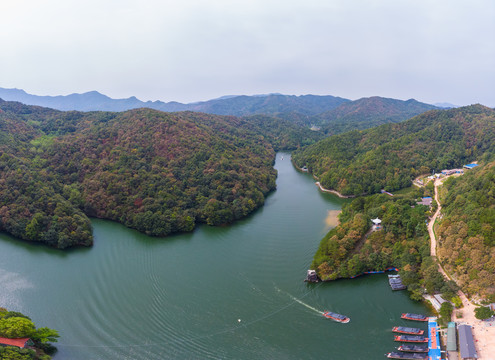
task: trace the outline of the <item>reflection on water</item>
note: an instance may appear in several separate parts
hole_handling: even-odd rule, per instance
[[[65,252],[21,242],[0,233],[0,305],[28,314],[38,325],[57,329],[61,335],[55,360],[127,359],[380,359],[395,346],[389,329],[397,325],[405,325],[400,318],[401,312],[423,312],[426,308],[408,299],[407,293],[392,293],[384,276],[366,276],[358,279],[308,285],[303,280],[320,240],[336,219],[343,200],[318,191],[311,176],[295,171],[286,153],[282,161],[279,153],[275,165],[278,171],[277,190],[267,198],[265,206],[246,219],[227,227],[201,226],[192,233],[163,238],[151,238],[113,222],[93,220],[95,243],[92,249],[76,249]],[[351,316],[351,323],[343,325],[324,318],[319,312],[326,310]]]

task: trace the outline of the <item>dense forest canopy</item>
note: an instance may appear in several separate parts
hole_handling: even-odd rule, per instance
[[[415,300],[421,300],[424,288],[431,293],[438,291],[446,294],[447,299],[454,297],[455,285],[444,281],[435,263],[430,256],[428,233],[425,221],[431,213],[429,207],[415,204],[423,195],[431,195],[427,189],[411,188],[403,194],[398,194],[393,197],[383,194],[357,198],[343,206],[342,212],[339,217],[340,223],[337,227],[329,231],[322,240],[311,265],[323,280],[331,280],[356,276],[367,271],[380,271],[390,267],[396,267],[400,269],[401,278]],[[371,231],[373,225],[371,220],[377,218],[382,219],[382,228],[376,231]]]
[[[349,194],[375,193],[381,189],[394,190],[407,187],[416,176],[448,168],[459,167],[474,160],[480,161],[478,167],[457,178],[449,178],[440,189],[442,212],[435,228],[438,239],[437,255],[444,267],[456,280],[446,282],[438,272],[430,253],[426,223],[434,210],[415,203],[423,196],[433,196],[433,182],[424,187],[401,190],[392,197],[385,194],[359,197],[344,206],[340,219],[340,225],[330,231],[323,239],[311,265],[324,280],[355,276],[365,271],[382,270],[389,266],[399,267],[403,281],[411,292],[411,298],[420,299],[423,289],[430,293],[440,291],[448,299],[455,299],[457,284],[469,295],[477,295],[490,301],[495,301],[495,164],[493,157],[495,150],[495,110],[478,105],[463,108],[429,112],[400,124],[391,124],[364,131],[355,131],[329,138],[296,152],[293,158],[298,166],[305,165],[319,177],[324,186]],[[383,230],[368,232],[371,227],[371,218],[382,218]]]
[[[139,109],[120,113],[98,112],[65,112],[0,101],[0,229],[23,239],[42,242],[61,248],[76,245],[88,245],[92,243],[91,227],[88,215],[117,221],[151,235],[161,236],[180,231],[191,231],[197,223],[217,224],[228,223],[245,216],[263,204],[266,194],[275,188],[274,151],[263,135],[248,129],[247,122],[238,118],[189,112],[177,113],[165,113],[149,109]]]
[[[430,110],[436,109],[435,106],[419,102],[413,99],[405,101],[374,96],[374,97],[364,98],[342,104],[336,108],[323,113],[316,116],[314,123],[322,124],[322,130],[329,135],[337,134],[353,130],[358,130],[370,128],[388,123],[398,123]]]
[[[298,167],[306,166],[317,177],[325,188],[333,189],[347,195],[374,194],[384,188],[390,192],[409,186],[416,176],[448,168],[458,167],[477,159],[489,159],[495,152],[495,110],[479,105],[449,110],[433,110],[399,124],[388,124],[362,131],[353,131],[324,139],[315,144],[294,152],[293,159]]]
[[[443,215],[436,228],[436,232],[439,237],[437,255],[447,271],[455,276],[456,280],[465,292],[471,295],[477,294],[495,301],[495,161],[471,170],[463,176],[447,180],[444,185],[446,191],[442,192],[441,202]]]
[[[310,130],[306,124],[297,122],[297,120],[288,120],[281,118],[263,115],[255,115],[241,118],[245,121],[245,127],[257,133],[262,134],[265,139],[271,144],[276,151],[281,150],[292,150],[316,143],[318,141],[324,138],[323,132]]]

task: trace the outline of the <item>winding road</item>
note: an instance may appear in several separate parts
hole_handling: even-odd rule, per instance
[[[437,205],[438,206],[436,211],[430,221],[428,225],[428,230],[431,241],[430,242],[430,248],[431,248],[430,252],[431,256],[435,257],[436,259],[436,246],[437,244],[435,234],[433,228],[436,220],[441,210],[441,206],[438,197],[438,187],[441,183],[441,179],[435,179],[434,182],[434,200],[436,201]],[[441,267],[440,265],[439,267],[444,276],[448,278]]]

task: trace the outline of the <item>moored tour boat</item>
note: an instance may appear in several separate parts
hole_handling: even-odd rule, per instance
[[[425,344],[402,344],[402,345],[398,347],[399,352],[400,351],[411,352],[428,352],[428,346]]]
[[[428,356],[424,354],[412,353],[396,352],[392,352],[387,354],[387,358],[396,359],[403,359],[414,360],[418,359],[419,360],[423,360],[428,359]]]
[[[424,315],[411,313],[402,313],[401,318],[404,319],[418,321],[428,321],[428,317]]]
[[[335,321],[343,323],[347,323],[350,322],[350,318],[346,316],[339,314],[327,311],[328,312],[324,312],[323,315],[324,316]]]
[[[397,326],[392,329],[393,333],[394,332],[405,334],[416,335],[423,335],[425,331],[417,328],[403,327]]]
[[[428,338],[423,337],[425,336],[404,335],[397,335],[394,337],[394,341],[409,342],[424,343],[428,342]]]

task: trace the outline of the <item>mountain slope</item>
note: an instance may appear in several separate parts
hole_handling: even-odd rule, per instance
[[[491,301],[495,301],[495,161],[469,171],[463,176],[450,179],[444,183],[445,191],[441,199],[442,207],[442,217],[436,228],[436,232],[439,238],[437,254],[444,267],[449,273],[454,275],[458,283],[464,291],[471,295],[479,294],[483,297],[491,297]]]
[[[275,188],[275,171],[272,167],[275,151],[261,136],[245,127],[246,123],[241,119],[189,112],[171,114],[149,109],[138,109],[121,113],[101,112],[86,113],[74,112],[63,112],[15,103],[0,101],[0,206],[0,229],[24,239],[44,242],[60,248],[76,245],[88,245],[92,241],[89,222],[86,215],[114,220],[151,235],[162,236],[175,232],[192,230],[197,223],[218,224],[227,223],[243,217],[262,205],[266,194]]]
[[[405,101],[379,97],[370,97],[344,103],[332,110],[318,115],[315,123],[321,123],[324,132],[331,135],[357,129],[360,130],[388,123],[395,123],[403,121],[430,110],[437,109],[435,106],[419,102],[413,99]]]
[[[379,192],[383,188],[392,191],[409,186],[413,178],[421,174],[461,166],[470,161],[495,153],[495,110],[479,105],[449,110],[433,110],[399,124],[388,124],[362,131],[354,131],[330,137],[293,154],[293,160],[299,167],[307,166],[312,173],[319,177],[323,186],[348,195],[356,195]]]

